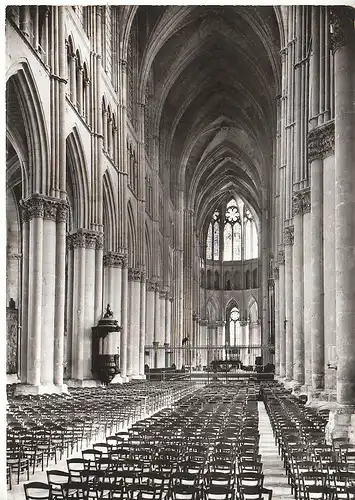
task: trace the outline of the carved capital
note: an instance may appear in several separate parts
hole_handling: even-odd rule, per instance
[[[43,215],[44,219],[55,221],[56,221],[57,217],[57,208],[58,204],[57,201],[51,200],[43,200],[43,209],[44,213]]]
[[[275,285],[274,278],[269,278],[268,281],[268,287],[269,289],[273,289]]]
[[[201,319],[199,322],[200,326],[203,327],[207,327],[208,325],[208,320],[206,319]]]
[[[160,290],[159,294],[159,298],[163,300],[167,299],[167,297],[168,295],[166,290]]]
[[[216,327],[221,327],[225,326],[225,322],[223,321],[219,321],[221,320],[215,322],[215,324]]]
[[[126,262],[127,260],[127,256],[123,254],[116,252],[107,252],[103,257],[103,263],[104,267],[110,267],[121,268],[125,267]]]
[[[287,227],[285,227],[284,232],[284,241],[285,245],[293,245],[294,239],[294,227],[295,226],[291,225]]]
[[[151,280],[147,280],[146,283],[146,287],[147,291],[151,291],[155,292],[157,287],[157,283],[155,281]]]
[[[244,320],[240,320],[240,325],[241,327],[245,327],[248,326],[248,321]]]
[[[335,146],[334,121],[330,121],[325,124],[318,127],[310,131],[308,135],[308,157],[309,163],[316,159],[323,159],[330,155],[334,154]]]
[[[279,250],[278,255],[278,264],[280,265],[284,265],[285,263],[285,254],[284,250]]]
[[[142,278],[142,273],[141,269],[135,268],[129,268],[128,271],[128,280],[131,281],[138,281],[140,282]]]
[[[58,223],[67,222],[69,210],[69,206],[67,202],[65,202],[61,201],[57,206],[57,221]]]
[[[354,17],[353,10],[351,7],[343,6],[331,6],[330,11],[330,27],[331,31],[330,36],[331,47],[334,54],[338,49],[339,49],[347,45],[347,44],[351,44],[351,40],[354,39],[354,29],[353,25]]]
[[[280,268],[276,267],[275,266],[273,274],[274,276],[274,280],[278,280],[279,278],[279,269]]]
[[[86,229],[79,229],[75,232],[71,233],[67,235],[67,244],[70,249],[77,248],[98,249],[102,248],[103,244],[103,234],[95,231],[91,231]]]
[[[302,197],[299,192],[293,194],[292,203],[292,210],[293,216],[303,215],[303,208]]]

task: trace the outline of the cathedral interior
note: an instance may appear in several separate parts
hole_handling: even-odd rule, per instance
[[[198,474],[197,492],[178,497],[178,482],[162,487],[169,500],[250,500],[242,481],[243,448],[258,447],[264,467],[263,479],[253,486],[274,499],[338,499],[339,485],[329,471],[329,462],[345,463],[350,475],[355,468],[355,396],[355,8],[338,5],[241,6],[84,5],[71,6],[15,5],[6,7],[5,103],[6,115],[6,392],[3,409],[7,416],[7,445],[3,447],[3,465],[8,499],[32,499],[28,481],[41,481],[43,498],[74,499],[68,488],[51,486],[50,467],[75,455],[106,441],[106,454],[131,445],[131,461],[143,451],[148,435],[166,435],[167,443],[151,444],[148,461],[153,475],[158,451],[173,465],[167,446],[180,438],[179,463],[186,463],[198,443],[208,442],[203,471]],[[307,485],[294,463],[291,443],[297,432],[297,442],[307,445],[307,459],[318,462],[317,445],[332,456],[320,472],[327,474],[326,496],[311,496],[318,483]],[[210,478],[214,457],[222,452],[222,436],[233,436],[235,454],[228,492],[216,499]],[[158,500],[142,487],[137,497],[121,479],[119,491],[101,490],[99,474],[85,483],[103,498]],[[341,498],[355,498],[355,480],[348,478]],[[262,483],[270,471],[278,470],[276,484]],[[170,477],[189,470],[170,467]],[[75,497],[87,499],[87,489]]]

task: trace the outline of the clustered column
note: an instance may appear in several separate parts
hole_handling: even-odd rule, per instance
[[[285,254],[285,312],[286,334],[286,380],[292,381],[293,375],[293,258],[292,254],[293,236],[293,226],[286,226],[284,234]]]

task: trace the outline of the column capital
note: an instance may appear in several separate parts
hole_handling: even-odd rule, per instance
[[[127,256],[128,255],[117,252],[107,252],[103,257],[103,263],[104,267],[109,267],[122,268],[126,267],[127,263]]]
[[[81,228],[76,231],[68,234],[67,235],[67,244],[69,249],[79,248],[78,247],[90,249],[103,249],[103,234],[99,232]]]
[[[221,327],[225,326],[225,321],[221,320],[219,320],[215,322],[215,326],[217,327]]]
[[[303,215],[303,199],[301,194],[299,193],[301,192],[296,192],[293,194],[292,201],[292,213],[293,217],[295,216],[299,216]]]
[[[41,218],[61,222],[66,222],[69,208],[67,201],[57,198],[35,193],[29,198],[20,200],[21,218],[23,222],[28,221],[34,218]]]
[[[284,250],[279,250],[278,255],[278,264],[280,265],[284,265],[285,263],[285,254]]]
[[[354,17],[353,8],[347,6],[341,5],[343,6],[330,6],[330,37],[331,47],[334,54],[338,49],[339,49],[347,45],[353,39],[354,41],[354,29],[353,25]]]
[[[151,291],[155,292],[157,289],[158,283],[156,281],[152,280],[146,280],[146,285],[147,291]]]
[[[311,130],[308,134],[307,143],[308,141],[308,157],[310,163],[316,159],[323,159],[335,153],[335,128],[333,120],[321,125]]]
[[[294,227],[295,226],[291,225],[284,228],[284,241],[285,245],[293,245],[294,239]]]
[[[162,289],[163,290],[160,290],[159,294],[159,298],[163,300],[166,300],[168,297],[168,292],[166,290]]]
[[[131,281],[137,281],[141,282],[143,280],[144,282],[144,271],[143,271],[139,268],[129,268],[128,271],[128,280]]]
[[[199,322],[200,326],[204,327],[208,326],[208,320],[206,319],[201,319]]]
[[[243,327],[248,326],[249,323],[247,322],[249,321],[243,320],[240,321],[240,326]]]

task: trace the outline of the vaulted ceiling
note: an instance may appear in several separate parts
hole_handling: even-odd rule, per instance
[[[190,208],[195,211],[201,223],[217,202],[229,192],[237,192],[258,212],[265,203],[263,199],[271,184],[274,141],[276,134],[276,100],[280,90],[280,37],[277,13],[272,6],[175,6],[154,8],[148,15],[155,17],[142,52],[140,75],[141,85],[143,90],[151,69],[154,76],[154,135],[159,138],[160,163],[170,170],[171,197],[174,202],[175,185],[183,186]],[[151,7],[139,7],[147,12]]]

